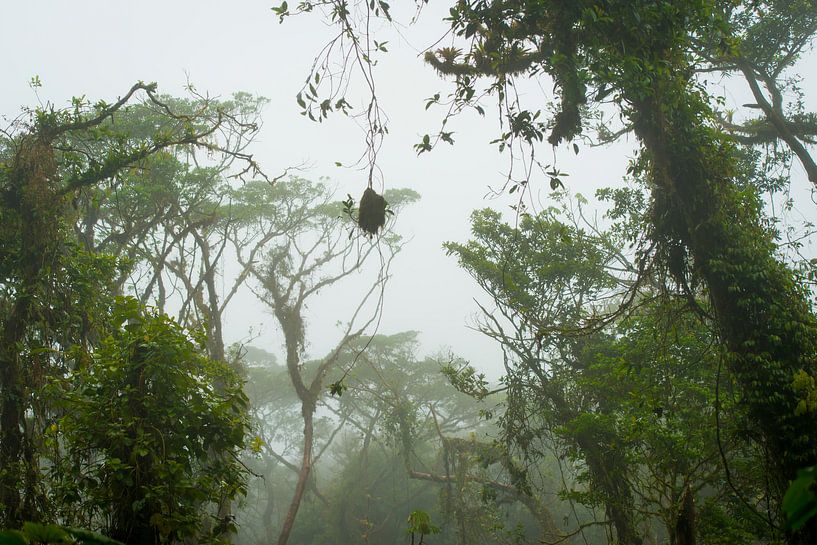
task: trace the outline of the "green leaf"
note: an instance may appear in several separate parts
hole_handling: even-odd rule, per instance
[[[28,545],[29,541],[27,537],[21,532],[17,530],[4,530],[0,532],[0,545]]]
[[[72,539],[64,529],[59,526],[51,524],[47,525],[30,522],[25,522],[23,526],[23,532],[33,541],[49,544],[71,543]]]
[[[813,516],[817,515],[817,497],[814,490],[814,485],[817,480],[817,465],[799,471],[797,477],[790,485],[783,498],[782,508],[786,516],[786,527],[793,530],[801,529]]]
[[[79,528],[66,527],[65,530],[79,542],[85,545],[122,545],[122,543],[101,534],[87,530]]]
[[[348,389],[348,386],[343,383],[341,379],[338,381],[333,383],[328,386],[328,389],[331,395],[336,397],[340,397],[343,395],[344,391]]]
[[[441,532],[440,528],[432,523],[430,516],[427,512],[420,510],[416,510],[411,513],[408,518],[408,533],[417,533],[423,535],[437,534]]]

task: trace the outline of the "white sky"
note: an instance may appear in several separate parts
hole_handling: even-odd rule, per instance
[[[41,98],[62,106],[73,96],[110,100],[122,94],[137,80],[158,82],[161,92],[183,96],[187,79],[201,92],[227,97],[234,91],[246,91],[272,99],[264,114],[264,128],[253,151],[268,174],[307,160],[313,167],[302,175],[315,179],[325,175],[338,185],[338,197],[359,196],[365,186],[365,173],[335,167],[335,161],[351,164],[363,150],[363,134],[350,120],[337,116],[319,126],[300,116],[294,97],[308,73],[313,58],[331,31],[314,15],[288,19],[280,26],[268,0],[141,0],[137,2],[108,0],[10,0],[0,3],[0,48],[4,53],[0,114],[12,117],[24,106],[37,101],[27,82],[36,74],[42,80]],[[508,161],[487,144],[498,133],[496,118],[489,109],[486,119],[465,116],[454,124],[456,147],[446,146],[417,158],[412,148],[422,135],[437,128],[442,110],[424,111],[424,98],[449,89],[419,57],[419,52],[445,33],[446,2],[431,2],[418,25],[403,30],[411,45],[388,29],[381,41],[389,40],[390,53],[381,57],[377,72],[380,101],[390,117],[389,133],[379,159],[386,187],[412,187],[423,199],[400,216],[396,231],[413,238],[396,263],[379,332],[390,333],[409,329],[420,330],[426,352],[446,346],[496,377],[501,366],[500,353],[491,341],[468,329],[477,309],[472,299],[481,295],[473,282],[440,247],[445,240],[467,241],[470,211],[485,206],[505,209],[516,201],[512,195],[485,201],[488,185],[501,186]],[[631,148],[625,143],[605,150],[583,150],[577,158],[566,146],[558,151],[558,167],[570,173],[568,189],[590,197],[596,189],[619,183]],[[312,304],[308,331],[312,356],[321,355],[331,344],[336,322],[349,316],[349,298],[329,291]],[[228,342],[246,337],[249,326],[262,330],[256,344],[275,351],[279,342],[271,328],[274,319],[248,296],[228,311]],[[548,96],[530,86],[531,98],[544,102]],[[532,190],[542,204],[547,204],[545,187]],[[813,69],[803,86],[817,90]],[[364,96],[349,100],[359,111]],[[539,156],[550,159],[552,151],[542,148]],[[817,92],[807,95],[814,106]]]

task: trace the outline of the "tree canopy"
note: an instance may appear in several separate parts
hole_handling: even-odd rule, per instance
[[[817,544],[817,259],[810,253],[815,223],[779,216],[795,207],[795,166],[813,193],[817,171],[811,152],[817,129],[796,72],[817,33],[817,4],[812,0],[458,0],[445,7],[447,32],[418,59],[449,88],[417,101],[441,114],[437,131],[418,129],[417,156],[455,142],[457,117],[468,111],[485,118],[495,102],[499,132],[490,143],[511,160],[501,183],[511,212],[489,207],[472,212],[469,239],[446,241],[442,249],[476,288],[474,328],[498,346],[500,358],[489,372],[460,357],[457,345],[428,350],[419,331],[384,331],[390,279],[419,265],[402,261],[398,217],[420,196],[411,188],[384,187],[379,153],[391,123],[379,95],[378,64],[390,51],[379,32],[401,31],[408,6],[371,2],[301,0],[272,7],[278,19],[317,11],[334,34],[319,52],[294,103],[307,120],[323,122],[335,113],[353,117],[362,128],[366,151],[355,166],[361,187],[340,190],[325,178],[266,174],[253,156],[267,99],[243,91],[218,100],[189,87],[186,98],[161,95],[155,84],[137,83],[111,102],[74,98],[66,109],[47,103],[25,110],[0,133],[0,545],[216,543],[302,545],[315,543],[718,545]],[[630,138],[634,147],[622,185],[597,188],[593,197],[577,194],[559,158]],[[271,325],[235,334],[233,323],[250,312],[247,300],[263,309]],[[749,103],[734,104],[717,89],[726,77],[745,84]],[[410,22],[423,24],[425,1],[415,3]],[[316,319],[336,322],[333,330],[315,327]]]

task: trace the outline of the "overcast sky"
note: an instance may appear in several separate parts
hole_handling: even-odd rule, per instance
[[[267,173],[274,174],[289,166],[308,161],[312,168],[302,174],[307,178],[329,177],[338,187],[338,197],[361,194],[367,181],[364,172],[335,166],[336,161],[350,165],[363,151],[363,132],[349,120],[338,116],[318,126],[300,115],[294,97],[309,71],[314,56],[332,32],[317,16],[301,16],[279,24],[268,0],[142,0],[135,2],[108,0],[32,0],[0,3],[0,46],[3,52],[3,88],[0,98],[0,114],[10,117],[37,100],[28,83],[35,74],[43,81],[40,98],[64,106],[73,95],[112,101],[138,80],[157,82],[163,93],[183,95],[187,80],[201,92],[225,97],[238,90],[263,95],[271,100],[264,113],[264,128],[253,150]],[[465,116],[454,124],[456,145],[442,147],[418,158],[411,147],[426,133],[436,129],[441,110],[424,111],[425,98],[450,88],[422,63],[420,52],[444,33],[447,26],[439,21],[448,9],[444,2],[432,2],[417,24],[398,33],[386,28],[380,41],[389,40],[389,54],[381,57],[377,69],[378,94],[389,117],[389,133],[379,159],[385,187],[412,187],[423,199],[399,217],[396,230],[412,240],[395,264],[380,332],[391,333],[409,329],[421,331],[424,350],[431,353],[444,345],[496,377],[501,365],[498,347],[471,329],[477,310],[472,298],[481,296],[475,284],[441,248],[443,241],[467,241],[469,212],[488,205],[505,210],[516,201],[512,194],[485,201],[489,186],[501,186],[508,163],[488,142],[497,136],[496,116]],[[569,173],[569,190],[591,196],[596,189],[620,183],[633,144],[625,142],[609,149],[583,149],[577,158],[567,146],[557,150],[558,166]],[[331,345],[336,322],[349,316],[349,296],[328,293],[312,306],[309,324],[310,352],[317,357]],[[274,351],[278,344],[271,317],[248,296],[229,312],[228,341],[244,339],[250,326],[262,334],[254,343]],[[529,99],[544,102],[550,98],[548,84],[543,91],[531,85]],[[813,69],[804,82],[813,110],[816,85]],[[546,188],[534,187],[531,194],[539,205],[548,205]],[[740,103],[745,92],[738,84],[726,94]],[[552,151],[542,148],[539,156],[551,163]],[[359,109],[365,97],[349,100]]]

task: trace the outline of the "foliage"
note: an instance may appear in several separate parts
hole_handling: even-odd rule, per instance
[[[208,355],[214,359],[225,360],[224,312],[246,279],[246,274],[235,274],[229,290],[217,290],[217,279],[227,280],[219,268],[228,246],[228,230],[262,215],[279,194],[272,189],[272,183],[259,171],[257,180],[240,180],[249,171],[237,169],[236,163],[254,137],[264,99],[238,92],[228,99],[212,100],[196,96],[183,98],[162,97],[180,115],[190,116],[196,127],[204,121],[197,117],[204,112],[219,111],[247,129],[228,135],[224,144],[226,154],[214,155],[208,147],[206,156],[188,147],[173,147],[154,154],[137,165],[122,172],[106,185],[85,188],[78,197],[79,211],[74,228],[88,249],[115,255],[130,264],[128,271],[117,276],[118,289],[130,292],[164,312],[172,313],[184,326],[203,327],[207,334]],[[123,110],[116,121],[122,132],[138,136],[153,127],[166,125],[166,112],[141,106]],[[245,183],[253,186],[258,202],[247,211],[231,205],[245,189]],[[273,196],[265,196],[258,186],[267,188]]]
[[[450,388],[440,370],[442,364],[461,366],[464,362],[450,355],[420,359],[417,332],[356,338],[340,353],[337,366],[326,377],[336,383],[341,375],[347,388],[341,397],[323,396],[316,415],[313,471],[290,540],[301,544],[348,543],[407,543],[406,519],[414,511],[425,511],[440,528],[440,533],[424,541],[442,544],[467,543],[506,543],[524,527],[531,535],[538,530],[535,518],[519,500],[502,466],[502,454],[485,434],[491,429],[479,418],[482,404]],[[300,414],[290,387],[280,382],[283,368],[249,369],[256,379],[248,391],[259,400],[260,429],[265,441],[259,456],[247,462],[266,475],[265,482],[253,484],[250,499],[239,513],[245,541],[262,543],[276,537],[266,529],[271,519],[275,532],[284,511],[277,499],[294,485],[295,469],[289,457],[300,454],[296,442]],[[321,360],[304,363],[304,373],[310,375]]]
[[[440,528],[432,523],[429,514],[424,511],[416,510],[411,513],[408,518],[408,527],[407,531],[411,536],[411,543],[414,545],[415,541],[415,534],[419,535],[418,545],[423,543],[425,536],[432,535],[440,533]]]
[[[247,400],[241,390],[241,381],[224,363],[213,361],[202,355],[203,336],[195,332],[187,332],[168,317],[140,306],[135,299],[119,298],[112,313],[112,331],[93,354],[92,364],[68,377],[70,388],[60,406],[66,415],[53,425],[54,441],[64,442],[66,452],[52,468],[58,504],[66,506],[65,517],[91,525],[105,520],[110,512],[110,527],[104,529],[125,542],[157,538],[163,543],[191,537],[206,541],[228,530],[231,520],[208,521],[203,508],[217,504],[224,497],[233,499],[245,491],[245,474],[235,455],[244,447]]]
[[[229,149],[224,140],[241,139],[256,132],[257,126],[202,96],[190,103],[158,95],[156,85],[139,82],[113,103],[75,98],[68,109],[59,109],[50,104],[24,111],[3,133],[0,143],[0,190],[4,194],[0,208],[0,304],[4,310],[0,328],[0,520],[11,527],[20,526],[23,520],[37,520],[55,507],[45,500],[39,459],[45,431],[54,416],[54,406],[41,395],[45,383],[59,381],[73,371],[83,372],[99,339],[106,336],[112,295],[118,291],[130,263],[102,253],[93,236],[94,214],[88,210],[99,209],[105,197],[132,179],[136,172],[149,172],[151,164],[163,174],[176,168],[166,158],[178,151],[205,151],[211,158],[228,157],[247,166],[243,173],[258,173],[257,164],[243,150]]]
[[[783,499],[783,509],[786,515],[786,521],[787,527],[793,530],[797,530],[802,527],[812,518],[817,514],[817,495],[814,491],[815,483],[817,483],[817,468],[813,467],[809,467],[799,471],[796,479],[792,482]]]
[[[532,532],[543,532],[549,512],[545,505],[525,495],[523,483],[516,472],[518,467],[502,448],[491,440],[491,426],[482,421],[483,405],[468,396],[450,389],[442,369],[463,367],[466,363],[450,353],[422,359],[417,357],[418,342],[417,333],[409,331],[392,335],[377,335],[368,339],[362,338],[349,348],[344,360],[357,363],[350,372],[347,381],[350,388],[338,402],[337,414],[350,420],[363,438],[363,443],[344,471],[350,488],[355,481],[365,483],[368,497],[376,494],[380,499],[376,505],[362,499],[352,501],[356,511],[365,515],[375,528],[382,528],[390,512],[406,512],[407,508],[419,509],[431,490],[437,489],[439,504],[429,511],[434,520],[442,520],[440,541],[455,540],[459,543],[501,543],[523,523]],[[403,466],[402,474],[393,475],[398,469],[384,467],[380,474],[402,483],[398,489],[411,491],[416,500],[403,499],[388,491],[388,480],[378,485],[369,473],[374,463],[379,465],[386,460]],[[367,463],[356,466],[354,460],[364,459]]]
[[[113,540],[100,534],[79,528],[66,527],[50,524],[44,524],[25,522],[21,530],[10,530],[0,531],[0,545],[122,545],[120,541]]]
[[[425,61],[455,83],[448,100],[449,112],[435,141],[450,141],[449,117],[469,107],[484,113],[479,101],[491,94],[499,100],[504,132],[494,141],[503,150],[526,149],[526,172],[539,166],[534,153],[545,140],[553,147],[583,137],[593,110],[612,105],[624,126],[620,131],[599,130],[602,141],[633,132],[640,142],[639,156],[630,169],[650,183],[649,222],[637,241],[643,259],[636,271],[649,272],[650,264],[661,261],[691,302],[701,293],[711,304],[711,314],[726,367],[741,388],[747,426],[769,451],[768,466],[773,497],[779,499],[798,467],[813,465],[817,459],[814,413],[797,409],[803,399],[793,389],[793,378],[801,371],[816,376],[817,326],[809,297],[795,273],[780,260],[774,232],[765,225],[757,192],[738,181],[746,177],[739,148],[720,121],[719,102],[696,72],[741,72],[749,85],[769,132],[787,144],[803,165],[813,183],[817,183],[817,168],[802,143],[810,138],[810,119],[795,107],[794,116],[787,117],[780,83],[782,70],[791,66],[815,34],[813,2],[722,2],[717,0],[677,2],[487,0],[455,3],[448,12],[453,44],[425,54]],[[342,2],[331,11],[331,19],[351,41],[349,48],[325,48],[326,54],[356,55],[372,94],[369,21],[379,13],[365,4],[359,27],[356,11]],[[515,86],[518,78],[538,79],[542,74],[551,77],[558,102],[550,108],[525,108]],[[817,542],[817,524],[811,524],[789,538],[791,543]],[[542,168],[555,188],[561,184],[560,174],[553,166]],[[417,147],[420,153],[434,147],[428,134]],[[752,123],[732,130],[754,136]],[[306,0],[297,9],[308,12],[316,5]],[[315,71],[326,73],[331,63],[317,63]],[[436,94],[427,105],[442,102]],[[349,77],[345,65],[340,78]],[[780,516],[779,503],[772,508]]]
[[[532,463],[546,458],[552,449],[573,465],[576,478],[574,486],[563,491],[564,497],[592,507],[602,505],[620,540],[628,542],[636,538],[642,524],[663,526],[667,532],[673,532],[684,488],[719,490],[722,449],[726,448],[731,463],[752,455],[746,444],[738,440],[734,424],[712,428],[713,408],[721,413],[717,425],[730,420],[726,415],[740,414],[731,396],[716,395],[718,386],[726,390],[732,379],[716,375],[719,366],[712,333],[688,307],[688,301],[670,287],[645,287],[628,296],[628,315],[607,317],[599,312],[606,307],[616,308],[616,298],[632,268],[616,249],[613,236],[577,221],[570,205],[521,218],[516,228],[506,224],[496,212],[478,210],[471,219],[474,239],[465,244],[447,243],[446,247],[490,297],[493,307],[482,306],[484,314],[480,329],[503,345],[506,375],[502,378],[507,396],[498,422],[502,441]],[[473,370],[467,367],[453,374],[453,385],[481,398],[487,394],[472,387]],[[575,520],[579,528],[587,521]],[[657,277],[650,284],[661,286]],[[740,528],[744,521],[730,523]]]

